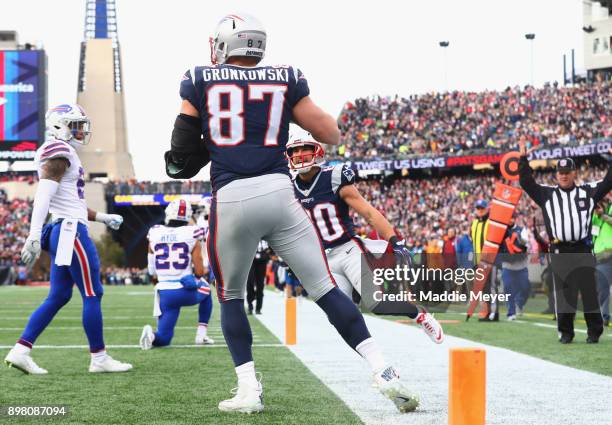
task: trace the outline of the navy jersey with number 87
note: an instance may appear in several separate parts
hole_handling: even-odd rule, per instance
[[[202,133],[211,158],[211,183],[214,191],[234,180],[274,173],[281,173],[289,175],[287,163],[284,155],[293,108],[302,98],[309,95],[308,83],[299,70],[288,66],[272,66],[246,67],[224,64],[222,65],[196,67],[186,72],[181,81],[180,92],[181,98],[188,101],[197,109],[202,120]]]

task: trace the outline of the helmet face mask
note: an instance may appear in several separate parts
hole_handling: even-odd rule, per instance
[[[217,26],[214,37],[209,38],[211,53],[211,64],[225,64],[230,57],[239,56],[256,58],[260,61],[264,57],[266,45],[266,32],[262,24],[255,18],[247,14],[242,13],[226,15]]]
[[[88,118],[83,119],[76,119],[68,121],[66,124],[70,131],[73,141],[80,144],[84,145],[88,144],[91,138],[91,124]]]
[[[50,109],[46,115],[46,130],[48,135],[54,137],[55,139],[62,140],[69,143],[75,147],[86,145],[90,142],[92,132],[91,129],[91,123],[84,110],[79,105],[73,104],[63,104]]]
[[[309,136],[298,138],[293,138],[288,144],[286,150],[286,156],[288,160],[290,169],[300,174],[304,174],[310,171],[315,166],[320,166],[325,161],[324,158],[325,153],[321,144],[313,139]],[[299,152],[294,151],[299,148]]]

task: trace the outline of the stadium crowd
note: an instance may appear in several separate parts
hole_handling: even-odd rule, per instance
[[[407,246],[414,251],[420,252],[433,242],[443,240],[449,229],[454,229],[457,235],[469,235],[469,226],[475,214],[474,205],[478,199],[490,199],[494,185],[500,178],[492,175],[447,176],[439,179],[395,179],[389,185],[376,181],[362,181],[357,184],[363,196],[382,212],[406,239]],[[540,223],[539,209],[527,196],[523,196],[517,209],[519,216],[517,222],[524,226],[531,227],[534,216]],[[578,174],[582,181],[594,181],[604,176],[605,170],[601,167],[581,168]],[[354,221],[359,234],[372,238],[376,238],[364,219],[354,213]],[[554,184],[554,172],[538,172],[535,179],[544,184]]]
[[[151,279],[146,269],[129,268],[108,267],[101,272],[102,283],[106,285],[147,285],[151,283]]]
[[[385,215],[402,235],[406,235],[408,248],[416,252],[426,251],[432,244],[441,245],[451,227],[459,237],[469,234],[469,224],[473,218],[475,201],[479,199],[489,199],[494,185],[499,178],[489,174],[476,175],[472,174],[423,179],[397,179],[385,182],[374,180],[358,182],[358,187],[363,196]],[[32,201],[17,198],[9,201],[5,192],[0,189],[0,221],[3,231],[0,235],[0,266],[12,268],[12,275],[17,277],[19,269],[19,253],[28,233]],[[113,182],[106,194],[112,194],[117,190],[123,194],[152,193],[199,193],[206,189],[200,181],[186,182],[175,181],[162,183],[142,182]],[[109,268],[102,271],[103,283],[113,285],[150,283],[145,270]],[[518,221],[525,226],[530,226],[539,209],[524,195],[518,208],[520,215]],[[594,181],[604,174],[603,168],[591,167],[579,170],[579,178],[584,181]],[[362,218],[355,214],[354,219],[358,234],[371,238],[375,236]],[[553,183],[554,172],[537,172],[536,179],[544,183]]]
[[[25,199],[16,198],[9,200],[7,194],[4,190],[0,189],[0,229],[3,229],[0,233],[0,284],[7,283],[15,283],[16,281],[25,280],[26,276],[24,267],[20,263],[20,252],[24,242],[28,235],[29,229],[29,222],[32,206],[32,201]]]
[[[38,179],[36,172],[32,171],[9,171],[5,172],[0,172],[0,182],[10,182],[14,181],[21,182],[26,182],[30,184],[37,183]]]
[[[3,230],[0,233],[0,264],[17,264],[19,260],[19,255],[22,246],[28,235],[30,216],[32,208],[32,200],[16,198],[9,200],[5,191],[0,188],[0,228]]]
[[[373,96],[346,103],[338,119],[342,134],[341,144],[335,152],[328,152],[329,158],[342,159],[370,159],[390,157],[397,158],[413,154],[424,155],[447,154],[479,150],[515,149],[516,141],[521,136],[525,136],[531,146],[558,144],[580,144],[599,138],[612,136],[610,91],[612,82],[583,83],[572,87],[549,84],[540,89],[529,87],[509,87],[502,91],[430,93],[406,98]]]

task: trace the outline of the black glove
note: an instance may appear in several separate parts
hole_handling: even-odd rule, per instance
[[[171,150],[165,152],[164,156],[166,167],[166,172],[169,177],[175,179],[187,179],[196,175],[210,160],[210,155],[201,137],[201,123],[199,118],[183,114],[179,114],[176,119],[172,133],[171,142]]]
[[[188,179],[194,177],[209,161],[208,149],[204,149],[199,153],[190,155],[169,151],[165,152],[164,156],[166,167],[166,172],[169,177],[175,179]]]

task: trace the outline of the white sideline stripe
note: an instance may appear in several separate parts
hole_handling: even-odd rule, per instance
[[[89,345],[35,345],[34,349],[88,349]],[[227,347],[227,344],[219,344],[215,343],[214,345],[176,344],[172,344],[168,347],[181,348],[214,348]],[[119,344],[117,345],[105,345],[106,348],[140,348],[140,345],[128,344],[123,345]],[[252,347],[285,347],[285,344],[275,343],[271,343],[267,344],[253,344]],[[13,348],[13,345],[0,345],[0,349],[9,349]]]
[[[418,327],[408,326],[370,315],[364,317],[370,331],[385,354],[387,363],[396,365],[406,385],[421,396],[421,406],[417,412],[404,415],[397,412],[392,404],[373,388],[371,373],[365,362],[345,344],[329,323],[325,314],[312,302],[300,299],[298,304],[297,345],[288,347],[304,365],[340,398],[365,424],[392,425],[407,423],[418,425],[448,423],[448,368],[449,348],[464,347],[487,349],[487,425],[521,424],[554,425],[562,423],[608,423],[610,419],[609,393],[602,388],[612,388],[611,377],[569,367],[509,350],[447,335],[444,344],[434,345]],[[266,314],[256,318],[281,340],[284,340],[284,297],[273,293],[266,293]],[[589,397],[576,396],[576,388]],[[556,333],[550,332],[550,339],[556,341]],[[534,344],[538,341],[524,341]],[[566,346],[559,345],[559,351]],[[584,345],[585,350],[592,347]]]
[[[517,323],[528,324],[535,326],[554,329],[558,329],[556,325],[547,324],[538,322],[532,322],[520,320],[516,320]],[[574,329],[574,332],[583,334],[587,334],[587,331],[582,329]],[[606,333],[604,327],[604,333],[602,336],[606,335],[604,336],[612,337],[612,333]]]
[[[137,319],[150,320],[154,315],[146,316],[111,316],[102,312],[103,317],[105,322],[108,320],[128,320]],[[30,318],[30,315],[26,316],[4,316],[0,315],[0,320],[26,320]],[[53,318],[54,321],[59,320],[84,320],[81,316],[60,316]]]
[[[104,330],[142,330],[144,325],[142,326],[104,326]],[[83,329],[83,326],[54,326],[52,325],[45,329],[54,330],[68,330]],[[6,331],[23,330],[23,327],[0,327],[0,331]],[[198,326],[175,326],[174,329],[191,329],[196,330]],[[214,333],[221,334],[221,329],[212,329],[208,328],[208,334]]]

